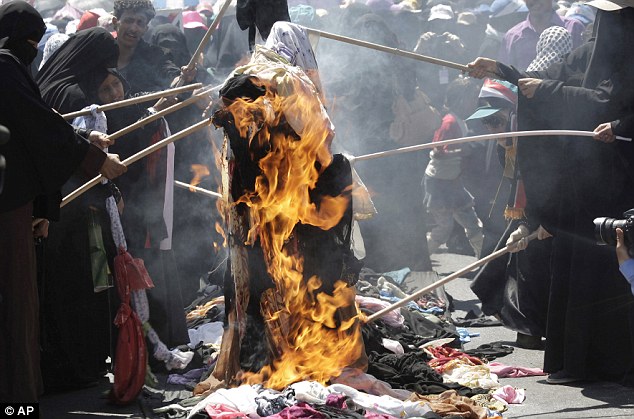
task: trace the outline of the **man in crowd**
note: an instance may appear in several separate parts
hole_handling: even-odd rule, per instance
[[[566,28],[570,32],[573,42],[573,49],[579,46],[583,43],[582,34],[585,28],[579,20],[565,17],[561,17],[554,11],[553,0],[526,0],[526,5],[529,11],[527,18],[507,31],[499,55],[499,61],[516,67],[521,70],[525,70],[535,57],[536,53],[536,46],[541,33],[550,26],[561,26]]]

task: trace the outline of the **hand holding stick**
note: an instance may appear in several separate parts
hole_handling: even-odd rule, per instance
[[[208,118],[193,125],[160,141],[145,149],[144,149],[129,157],[122,162],[126,167],[137,161],[158,150],[203,128],[211,124],[211,118]],[[99,183],[104,176],[100,175],[95,177],[65,197],[62,201],[60,207],[63,207],[88,190]]]
[[[404,306],[408,303],[459,277],[503,255],[508,253],[514,249],[517,244],[514,242],[501,249],[498,250],[483,258],[476,261],[464,268],[436,282],[393,304],[369,316],[365,319],[365,323],[369,323],[381,317],[394,310]],[[529,242],[537,237],[538,235],[537,231],[532,233],[528,236],[522,239]]]
[[[219,26],[222,18],[233,0],[225,0],[225,2],[214,19],[214,20],[201,40],[198,46],[187,65],[181,68],[181,75],[177,76],[172,83],[174,87],[180,86],[185,80],[184,75],[191,75],[195,71],[198,58],[203,52],[210,39]]]
[[[231,4],[232,0],[225,0],[225,2],[219,11],[218,15],[214,19],[195,51],[186,67],[190,70],[194,68],[198,59],[198,57],[203,51],[210,39],[212,35],[217,29],[223,16]]]
[[[204,98],[213,88],[206,89],[194,95],[183,102],[177,103],[151,115],[136,122],[108,136],[109,140],[114,140],[133,131],[169,114],[188,106]]]

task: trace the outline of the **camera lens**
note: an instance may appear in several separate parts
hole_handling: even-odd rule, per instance
[[[616,246],[617,242],[616,237],[616,228],[620,228],[625,231],[627,230],[626,226],[627,220],[604,217],[599,217],[594,220],[595,230],[595,237],[597,241],[597,244],[606,245],[604,244]]]

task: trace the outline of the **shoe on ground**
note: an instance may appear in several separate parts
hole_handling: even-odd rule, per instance
[[[546,379],[547,383],[552,384],[566,384],[576,382],[581,380],[573,376],[562,370],[555,373],[550,374]]]
[[[542,340],[541,336],[533,336],[517,332],[516,342],[517,346],[524,349],[539,350],[544,350],[544,343]]]

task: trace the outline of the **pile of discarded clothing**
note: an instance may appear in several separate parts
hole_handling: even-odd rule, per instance
[[[449,310],[450,299],[441,287],[404,307],[393,311],[376,321],[364,324],[362,330],[368,362],[366,372],[356,368],[346,368],[326,386],[316,382],[303,381],[295,383],[280,391],[265,388],[261,385],[244,385],[233,388],[220,388],[204,384],[213,369],[223,330],[224,304],[221,288],[208,285],[189,308],[187,316],[191,341],[190,347],[197,355],[188,372],[168,376],[168,383],[182,385],[193,392],[192,397],[154,409],[154,413],[166,417],[261,418],[404,418],[413,417],[436,418],[480,418],[501,417],[510,404],[523,403],[525,390],[499,384],[499,378],[544,374],[540,369],[514,367],[492,361],[513,351],[512,347],[499,344],[488,344],[469,351],[463,351],[461,339],[466,336],[453,324]],[[411,272],[407,269],[381,274],[363,268],[356,286],[358,307],[368,316],[434,282],[437,278],[434,272]]]

